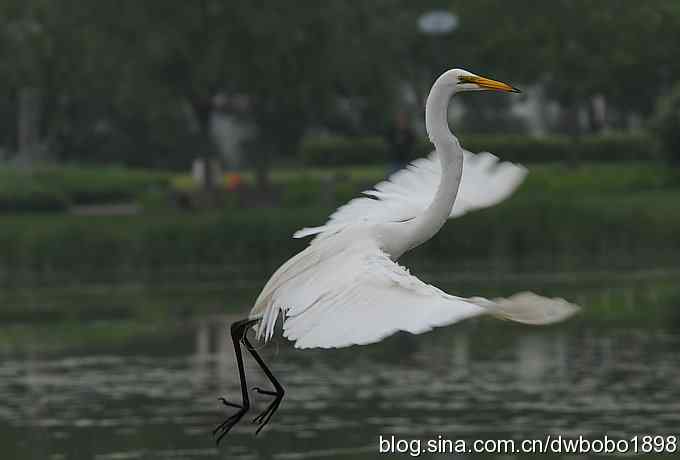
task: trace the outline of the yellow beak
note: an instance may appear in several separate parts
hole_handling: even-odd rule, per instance
[[[463,81],[476,84],[482,88],[490,90],[520,93],[521,91],[517,89],[506,83],[479,76],[467,76],[465,77],[460,77]]]

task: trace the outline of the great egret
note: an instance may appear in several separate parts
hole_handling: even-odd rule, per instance
[[[503,299],[463,298],[450,295],[420,280],[395,262],[401,255],[425,242],[438,232],[448,218],[460,215],[470,210],[494,205],[511,194],[527,173],[522,166],[499,162],[497,158],[488,153],[475,155],[464,150],[448,127],[447,110],[451,97],[458,92],[488,90],[508,92],[520,92],[508,84],[482,77],[460,69],[445,71],[433,84],[426,103],[426,130],[436,150],[428,158],[418,160],[366,193],[369,197],[358,198],[339,208],[324,226],[299,230],[294,237],[316,235],[307,248],[284,263],[266,283],[247,319],[234,323],[231,328],[242,392],[242,404],[237,404],[220,397],[224,405],[239,409],[214,430],[218,443],[249,409],[250,405],[244,370],[241,343],[249,351],[272,383],[274,391],[255,388],[256,392],[274,397],[269,406],[252,422],[259,423],[257,433],[268,423],[283,398],[284,391],[246,336],[247,330],[256,326],[257,338],[266,341],[271,338],[278,317],[283,316],[283,335],[300,348],[320,347],[325,348],[374,343],[400,330],[418,334],[474,316],[488,314],[528,324],[546,324],[562,320],[579,309],[562,299],[550,299],[526,292]]]

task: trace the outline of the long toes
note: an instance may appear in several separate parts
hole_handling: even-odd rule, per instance
[[[213,436],[215,436],[221,431],[219,435],[216,440],[218,445],[221,440],[236,424],[240,418],[240,416],[238,417],[232,416],[227,419],[221,424],[213,430]]]
[[[223,422],[214,429],[213,430],[212,432],[213,436],[216,436],[218,432],[219,432],[224,429],[225,425],[226,427],[226,422],[227,421]]]
[[[237,409],[242,409],[242,405],[237,404],[229,402],[226,398],[222,397],[219,397],[218,400],[222,402],[223,405],[230,407],[239,408]]]
[[[275,409],[271,411],[270,411],[266,417],[261,421],[254,435],[258,435],[263,428],[267,425],[274,414],[275,413]]]
[[[263,429],[265,425],[267,425],[273,416],[277,409],[278,408],[278,404],[276,404],[261,421],[259,426],[256,432],[256,434]]]
[[[246,412],[242,410],[227,418],[219,425],[213,430],[213,435],[215,435],[221,430],[225,430],[227,431],[238,422],[243,415]]]
[[[272,407],[271,405],[261,413],[254,418],[253,417],[252,423],[258,423],[262,421],[267,414],[271,411]]]
[[[228,423],[230,421],[231,417],[229,417],[219,424],[213,431],[213,435],[214,435],[219,431],[225,427]]]
[[[227,435],[231,428],[232,427],[230,427],[226,429],[215,439],[216,445],[219,445],[222,439]]]
[[[252,420],[252,423],[259,423],[266,418],[275,411],[279,404],[281,400],[278,394],[273,395],[278,397],[268,405],[264,411],[263,411]]]
[[[266,411],[261,414],[260,423],[258,428],[255,434],[257,435],[269,422],[274,414],[277,410],[280,404],[281,399],[276,399],[278,400],[273,401],[270,407]]]
[[[263,394],[271,396],[278,396],[278,393],[273,391],[267,390],[265,390],[259,387],[253,387],[252,390],[260,394]]]
[[[226,419],[213,430],[213,435],[216,435],[219,431],[224,429],[230,422],[232,417],[230,417]]]

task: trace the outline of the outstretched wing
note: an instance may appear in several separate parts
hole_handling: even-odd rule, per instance
[[[283,336],[295,342],[297,348],[323,347],[328,348],[376,342],[398,331],[403,331],[418,334],[471,317],[486,313],[529,324],[545,324],[561,320],[575,312],[579,308],[561,299],[548,299],[529,293],[522,293],[506,299],[463,298],[450,295],[418,279],[393,261],[369,238],[362,238],[355,234],[341,232],[324,239],[318,239],[277,271],[263,291],[251,314],[251,318],[261,318],[258,337],[271,338],[279,313],[283,314]]]
[[[436,150],[427,157],[416,160],[405,168],[393,174],[385,181],[379,183],[371,190],[363,192],[367,196],[354,199],[337,209],[323,226],[303,229],[295,233],[296,238],[327,232],[332,232],[349,225],[360,223],[379,223],[401,221],[415,217],[425,210],[435,195],[441,176],[441,166]],[[462,179],[457,197],[452,209],[450,217],[458,217],[469,211],[492,206],[509,197],[523,180],[528,171],[523,166],[507,162],[500,162],[497,157],[488,152],[476,154],[465,151]]]

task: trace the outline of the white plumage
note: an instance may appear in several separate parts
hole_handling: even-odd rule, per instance
[[[323,226],[301,229],[294,234],[295,238],[335,231],[343,227],[362,223],[396,222],[410,219],[422,213],[431,203],[441,179],[442,170],[437,152],[433,151],[427,158],[417,159],[405,168],[396,172],[386,180],[375,185],[374,189],[362,192],[368,196],[356,198],[337,209]],[[487,152],[475,154],[463,149],[464,153],[463,175],[458,194],[451,210],[450,217],[455,218],[474,210],[492,206],[508,198],[523,181],[527,173],[527,169],[520,165],[500,161],[495,155]]]
[[[463,298],[450,295],[418,279],[396,263],[400,256],[433,237],[449,218],[461,215],[468,211],[493,205],[508,197],[525,177],[526,170],[521,166],[498,162],[497,158],[487,153],[474,155],[464,150],[448,128],[447,111],[450,98],[458,91],[493,90],[518,92],[507,84],[477,76],[463,70],[455,69],[444,73],[433,85],[426,103],[426,129],[436,151],[427,158],[418,160],[404,170],[398,172],[359,198],[338,209],[324,226],[299,230],[295,236],[316,235],[307,248],[283,264],[266,283],[247,319],[232,323],[231,334],[241,386],[241,404],[220,398],[224,406],[238,409],[213,430],[218,444],[251,408],[242,347],[254,358],[271,383],[273,390],[256,387],[252,391],[272,398],[265,410],[252,420],[259,425],[256,434],[268,424],[283,399],[285,391],[247,337],[247,329],[257,327],[258,338],[268,340],[272,337],[279,317],[283,316],[283,334],[300,348],[321,347],[326,348],[373,343],[399,330],[418,334],[474,316],[486,314],[529,324],[546,324],[561,320],[573,314],[579,308],[561,299],[550,299],[526,292],[503,299]]]
[[[425,283],[394,262],[378,246],[375,238],[369,235],[371,227],[363,226],[345,230],[315,241],[302,252],[283,265],[264,289],[250,317],[262,317],[259,333],[266,341],[272,336],[278,315],[282,311],[286,317],[283,327],[283,336],[294,341],[297,348],[328,348],[376,342],[400,330],[416,334],[428,331],[434,327],[448,325],[470,317],[486,313],[529,324],[546,324],[563,319],[574,311],[574,307],[560,299],[546,299],[530,293],[519,294],[507,299],[462,298],[450,295],[431,285]]]
[[[458,91],[488,89],[515,91],[513,87],[460,70],[452,70],[443,74],[432,87],[426,106],[426,127],[436,150],[427,158],[420,159],[364,193],[364,197],[354,199],[334,212],[324,226],[298,230],[296,237],[316,235],[307,248],[283,264],[268,281],[248,317],[259,320],[258,337],[267,340],[273,335],[278,316],[283,315],[283,335],[300,348],[319,347],[325,348],[373,343],[399,330],[418,334],[474,316],[488,314],[528,324],[546,324],[562,320],[579,309],[562,299],[550,299],[530,293],[520,293],[504,299],[464,298],[453,296],[421,281],[395,262],[403,253],[430,239],[449,217],[457,217],[469,211],[494,205],[508,197],[523,180],[527,172],[523,166],[502,162],[490,153],[473,154],[462,149],[448,127],[446,115],[449,99]]]

